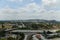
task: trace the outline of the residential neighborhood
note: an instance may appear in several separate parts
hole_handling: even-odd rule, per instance
[[[10,40],[30,40],[30,38],[31,38],[31,40],[33,39],[31,37],[34,37],[32,35],[37,35],[37,34],[40,34],[40,36],[42,36],[42,38],[43,40],[45,39],[48,40],[48,39],[53,39],[53,38],[60,38],[60,30],[59,29],[60,29],[60,23],[58,22],[56,23],[56,21],[54,23],[50,21],[50,22],[24,22],[24,21],[23,22],[17,21],[16,22],[14,21],[13,22],[7,21],[6,23],[5,21],[3,22],[2,20],[0,24],[0,38],[1,38],[1,40],[4,39],[4,40],[9,40],[10,39]],[[20,37],[22,37],[20,38]],[[47,20],[46,20],[47,21]],[[26,36],[27,36],[27,37]],[[29,36],[29,37],[28,36]],[[31,36],[31,37],[30,37]],[[26,37],[26,38],[25,38]],[[23,39],[24,38],[24,39]]]

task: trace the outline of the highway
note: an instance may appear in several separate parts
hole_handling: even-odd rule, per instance
[[[9,30],[11,31],[9,32],[22,32],[26,35],[24,40],[26,40],[27,36],[27,35],[34,34],[38,32],[43,32],[44,30],[18,30],[8,29]],[[60,40],[60,38],[55,38],[53,39],[47,39],[50,40]],[[57,31],[55,30],[48,30],[52,32],[53,32]],[[44,31],[49,31],[47,30],[46,30]],[[7,31],[7,30],[6,29],[6,31]]]
[[[11,32],[38,32],[49,31],[54,32],[58,30],[11,30]]]

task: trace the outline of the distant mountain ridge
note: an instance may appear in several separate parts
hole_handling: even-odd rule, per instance
[[[53,20],[49,20],[37,19],[32,19],[28,20],[22,20],[22,22],[42,22],[53,23],[60,23],[60,21]]]
[[[44,22],[55,23],[60,23],[60,21],[53,20],[49,20],[39,19],[30,19],[26,20],[6,20],[2,21],[2,19],[0,22]]]

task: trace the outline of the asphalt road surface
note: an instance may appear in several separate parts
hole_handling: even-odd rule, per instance
[[[55,38],[53,39],[48,39],[51,40],[60,40],[60,38]]]
[[[49,40],[60,40],[60,38],[55,38],[53,39],[46,39]],[[28,35],[25,35],[25,39],[23,40],[26,40],[27,36]]]

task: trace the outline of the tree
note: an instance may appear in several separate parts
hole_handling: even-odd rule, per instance
[[[18,40],[24,40],[25,37],[24,33],[20,33],[21,38]]]
[[[2,29],[5,27],[2,23]]]
[[[38,29],[38,25],[34,23],[32,24],[31,25],[32,29],[37,30]]]
[[[16,40],[24,40],[25,36],[25,34],[20,32],[13,32],[13,34],[17,35]]]
[[[15,38],[10,37],[8,38],[6,39],[8,40],[15,40]]]
[[[3,30],[1,30],[0,33],[0,37],[4,37],[6,32]]]

